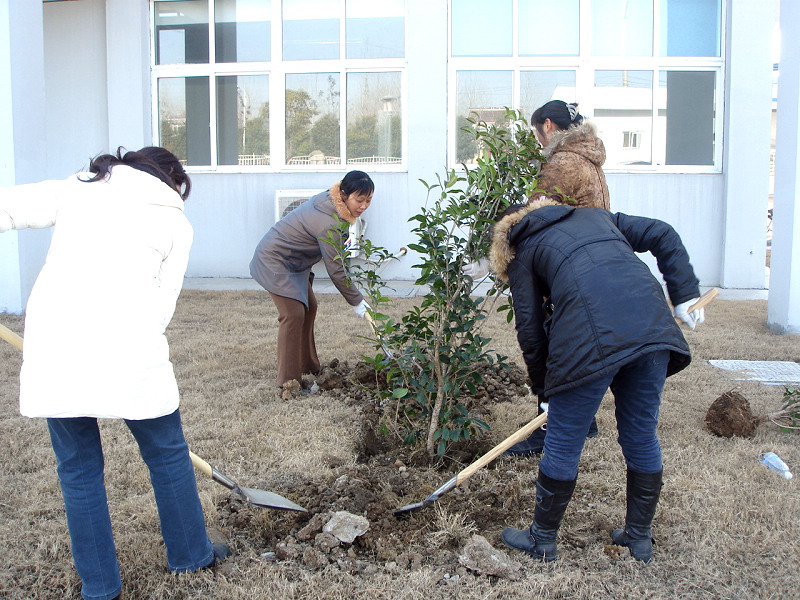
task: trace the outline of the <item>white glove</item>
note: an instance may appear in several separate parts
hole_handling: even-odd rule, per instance
[[[371,308],[363,299],[358,305],[353,306],[353,310],[359,317],[364,318],[368,311]]]
[[[490,271],[490,264],[488,258],[482,258],[480,259],[469,263],[462,268],[462,274],[470,276],[474,280],[482,279],[488,275]]]
[[[702,308],[695,310],[690,313],[688,310],[691,306],[699,300],[699,298],[695,298],[680,304],[674,307],[674,316],[685,323],[693,330],[697,327],[695,326],[704,322],[704,309]]]

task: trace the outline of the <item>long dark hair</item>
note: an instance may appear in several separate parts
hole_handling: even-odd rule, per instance
[[[105,179],[113,166],[122,164],[149,174],[159,179],[165,183],[172,189],[177,190],[181,197],[185,202],[191,190],[191,181],[177,157],[165,148],[152,146],[144,147],[137,151],[127,151],[123,153],[123,147],[119,146],[115,155],[109,154],[101,154],[90,161],[89,171],[95,175],[85,182],[93,182]]]
[[[352,192],[359,196],[366,196],[374,192],[374,184],[369,175],[361,171],[355,170],[347,173],[341,182],[340,187],[341,193],[348,198]]]
[[[561,100],[551,100],[534,111],[532,115],[530,124],[537,127],[541,126],[548,118],[562,130],[566,130],[572,125],[579,124],[584,118],[578,111],[578,103],[567,103]]]

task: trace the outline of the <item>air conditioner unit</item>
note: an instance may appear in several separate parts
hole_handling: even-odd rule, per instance
[[[276,190],[274,199],[275,215],[275,222],[278,221],[322,190],[316,190],[301,189],[297,190]],[[363,254],[361,242],[366,231],[366,223],[360,216],[354,224],[350,225],[348,239],[345,246],[347,252],[348,258],[360,258]]]
[[[296,190],[276,190],[274,199],[275,213],[275,222],[279,221],[290,212],[315,195],[323,191],[318,189],[314,190],[302,189]]]

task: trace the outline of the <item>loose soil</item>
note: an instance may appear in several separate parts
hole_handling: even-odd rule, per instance
[[[504,547],[498,535],[504,527],[531,520],[536,488],[529,483],[537,477],[539,457],[503,457],[430,505],[395,516],[393,510],[423,499],[495,445],[485,436],[474,436],[471,441],[456,443],[441,460],[429,457],[421,443],[414,447],[402,444],[397,436],[381,433],[381,424],[392,418],[393,405],[379,396],[379,376],[366,362],[359,362],[352,368],[336,358],[313,379],[284,386],[283,399],[305,393],[317,393],[362,407],[361,436],[356,465],[330,463],[336,474],[326,479],[284,489],[280,491],[309,512],[272,511],[268,514],[233,495],[217,501],[221,522],[238,545],[237,555],[256,554],[266,558],[297,563],[304,568],[321,569],[331,566],[354,574],[371,574],[378,565],[414,570],[424,566],[437,567],[454,574],[467,575],[467,570],[459,564],[459,552],[472,534],[484,536],[494,547]],[[464,401],[472,416],[485,417],[480,411],[488,411],[493,404],[509,402],[530,394],[524,371],[513,362],[505,368],[495,365],[475,365],[483,380],[474,396]],[[368,518],[370,529],[351,544],[339,543],[321,531],[331,515],[341,510]],[[616,525],[602,514],[594,514],[582,522],[572,522],[569,533],[558,543],[563,547],[583,548],[590,538],[601,538]],[[457,517],[448,525],[446,511],[453,501],[459,512],[469,514],[469,521]],[[615,558],[622,557],[621,549],[607,546],[606,553]]]

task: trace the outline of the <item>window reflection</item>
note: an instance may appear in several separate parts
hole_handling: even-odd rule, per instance
[[[456,163],[474,163],[481,150],[478,146],[473,134],[461,128],[472,126],[466,119],[473,118],[492,123],[502,122],[505,117],[505,107],[512,107],[512,71],[457,71],[456,127]]]
[[[340,164],[340,86],[339,73],[286,74],[285,109],[286,161],[290,165],[317,164]]]
[[[691,2],[684,0],[661,0],[661,56],[720,56],[720,19],[720,0],[695,0]]]
[[[399,72],[386,72],[382,73],[348,73],[347,81],[347,164],[398,164],[402,161],[401,151],[402,145],[401,130],[401,78]]]
[[[186,0],[184,1],[155,1],[156,64],[178,64],[207,63],[209,58],[208,0]]]
[[[628,165],[648,165],[653,163],[652,149],[653,112],[652,105],[652,71],[612,70],[600,70],[595,72],[595,85],[592,92],[592,101],[595,107],[592,119],[597,125],[599,135],[605,146],[607,155],[605,167]]]
[[[576,96],[576,79],[574,71],[558,70],[550,70],[546,71],[524,71],[520,73],[520,109],[524,117],[529,120],[534,110],[551,100],[556,99],[568,102],[574,102],[579,100]]]
[[[513,33],[512,0],[452,0],[452,21],[451,52],[453,56],[508,56],[512,55]]]
[[[267,75],[255,75],[251,76],[225,76],[217,77],[216,93],[217,105],[217,155],[218,165],[246,165],[261,166],[270,164],[269,139],[269,88]]]
[[[329,2],[317,0],[283,0],[282,5],[283,33],[283,60],[294,60],[338,59],[340,55],[340,31],[339,2]]]
[[[215,41],[217,62],[249,62],[270,60],[270,34],[271,24],[270,20],[271,8],[270,0],[215,0]]]
[[[653,56],[653,0],[593,0],[591,13],[592,17],[592,55],[597,56]]]
[[[346,56],[353,59],[376,58],[402,58],[405,53],[405,35],[404,0],[382,0],[378,3],[374,0],[346,0]]]
[[[207,77],[171,77],[158,79],[159,128],[160,145],[171,151],[184,165],[210,165],[210,130],[209,81]]]
[[[538,55],[579,55],[579,28],[580,24],[579,9],[580,0],[519,0],[519,54],[523,56]]]

